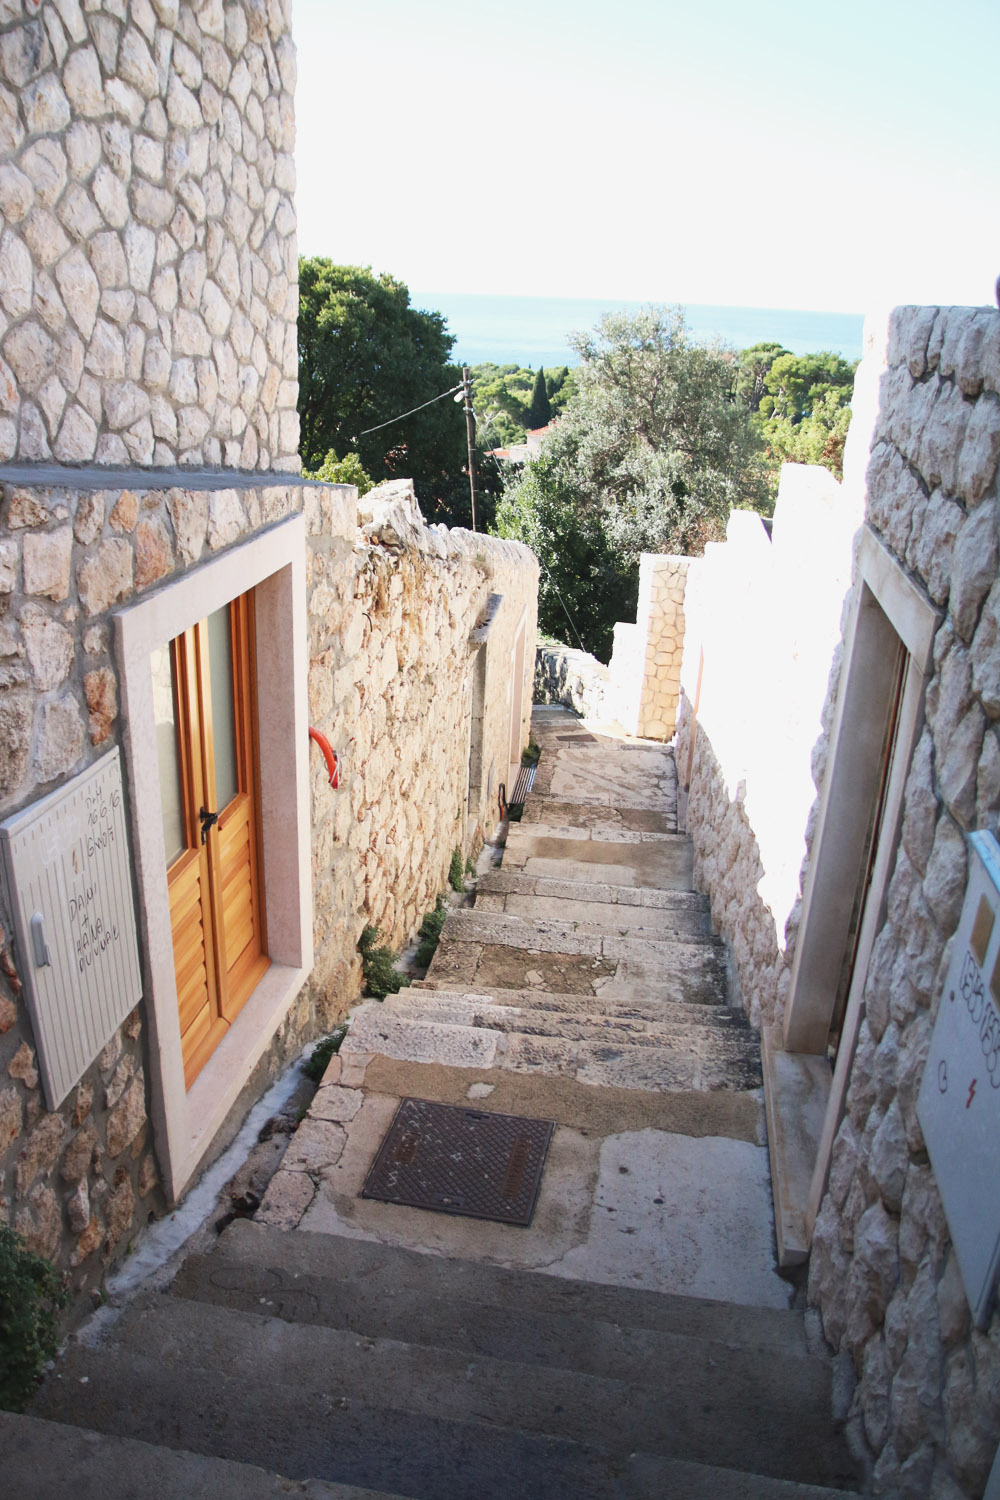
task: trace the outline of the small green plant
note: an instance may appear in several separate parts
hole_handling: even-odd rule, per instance
[[[540,758],[541,748],[533,739],[529,739],[529,745],[522,751],[521,760],[521,764],[525,766],[530,766],[536,764]]]
[[[332,1056],[338,1052],[347,1032],[347,1025],[342,1025],[335,1028],[330,1034],[319,1040],[310,1056],[302,1065],[302,1071],[305,1077],[317,1084],[321,1081]]]
[[[387,995],[411,984],[410,978],[395,969],[393,952],[386,946],[378,943],[380,934],[378,928],[366,925],[356,945],[361,955],[367,994],[374,999],[384,999]]]
[[[443,896],[439,895],[434,909],[425,914],[418,933],[420,940],[416,955],[416,962],[420,967],[427,968],[433,959],[448,912],[448,906]]]
[[[461,850],[457,848],[453,851],[451,858],[448,878],[450,886],[458,892],[464,891],[464,863]]]
[[[0,1409],[21,1412],[34,1389],[43,1366],[56,1352],[58,1345],[57,1313],[66,1303],[67,1299],[59,1274],[50,1262],[28,1250],[19,1236],[8,1226],[0,1224]]]

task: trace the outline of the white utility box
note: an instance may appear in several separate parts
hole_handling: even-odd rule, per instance
[[[7,906],[13,922],[18,967],[33,1027],[38,1063],[49,1109],[56,1109],[142,996],[119,752],[117,746],[64,786],[0,823],[0,866]]]
[[[917,1105],[917,1112],[942,1200],[968,1298],[977,1326],[984,1327],[989,1317],[1000,1258],[1000,952],[1000,845],[991,833],[975,832],[968,837],[969,871],[965,900],[946,981],[939,1005]]]

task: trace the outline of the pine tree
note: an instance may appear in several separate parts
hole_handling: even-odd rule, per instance
[[[551,419],[551,408],[545,382],[544,368],[540,367],[536,375],[531,402],[526,417],[526,423],[529,430],[547,426]]]

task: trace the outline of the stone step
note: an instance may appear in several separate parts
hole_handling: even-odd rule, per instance
[[[401,1061],[488,1070],[494,1068],[577,1078],[582,1083],[628,1089],[681,1091],[757,1089],[762,1083],[759,1042],[751,1029],[679,1027],[656,1038],[605,1036],[578,1038],[554,1035],[542,1029],[505,1031],[494,1025],[474,1024],[487,1019],[484,1014],[462,1022],[437,1020],[430,1012],[399,1015],[383,1003],[373,1002],[359,1008],[340,1050],[342,1057],[377,1055]]]
[[[602,995],[561,994],[536,988],[472,990],[438,984],[433,979],[417,980],[394,998],[401,1001],[407,996],[439,997],[444,1005],[459,1000],[575,1018],[585,1021],[658,1022],[744,1029],[748,1024],[743,1012],[725,1004],[701,1004],[653,999],[605,1000]]]
[[[569,1040],[670,1047],[692,1044],[701,1032],[707,1030],[720,1046],[732,1045],[742,1053],[747,1043],[756,1044],[757,1040],[748,1023],[735,1012],[722,1006],[684,1007],[683,1017],[637,1018],[591,1016],[504,1004],[486,996],[447,994],[439,991],[405,992],[387,998],[380,1006],[381,1012],[402,1020],[488,1028],[507,1033],[563,1038]],[[703,1018],[721,1013],[727,1018],[719,1024],[708,1025]]]
[[[583,902],[608,903],[625,907],[637,906],[670,912],[702,913],[708,917],[710,909],[708,897],[694,890],[660,890],[635,886],[617,886],[595,881],[564,880],[553,877],[532,876],[501,866],[484,872],[477,880],[477,892],[492,894],[519,894],[565,897]]]
[[[613,936],[633,936],[662,941],[690,941],[712,937],[708,913],[704,909],[683,907],[674,910],[624,905],[618,903],[579,899],[565,894],[551,895],[539,892],[496,893],[479,889],[476,896],[475,912],[485,915],[502,915],[569,924],[577,931]]]
[[[566,917],[527,916],[514,913],[484,911],[473,908],[450,910],[442,932],[443,941],[499,945],[534,952],[547,952],[604,957],[618,961],[633,958],[654,958],[661,963],[692,967],[721,969],[725,962],[725,949],[721,939],[710,934],[687,937],[661,935],[644,932],[639,934],[602,931],[600,926]]]
[[[569,1370],[637,1384],[658,1384],[666,1368],[710,1367],[705,1362],[725,1359],[728,1381],[755,1380],[761,1358],[782,1358],[790,1379],[804,1378],[821,1406],[828,1396],[826,1372],[805,1357],[800,1326],[778,1344],[756,1341],[752,1307],[741,1309],[744,1334],[755,1342],[742,1343],[720,1317],[718,1305],[695,1303],[686,1315],[672,1314],[687,1333],[604,1320],[589,1313],[553,1312],[522,1307],[513,1288],[507,1301],[497,1298],[495,1286],[470,1284],[460,1291],[442,1281],[429,1289],[417,1289],[411,1277],[402,1288],[386,1277],[350,1279],[339,1265],[331,1269],[329,1246],[312,1271],[290,1270],[282,1246],[274,1246],[264,1261],[220,1248],[205,1255],[189,1257],[170,1288],[175,1296],[289,1322],[338,1329],[370,1339],[379,1338],[527,1365]]]
[[[111,1330],[112,1348],[70,1350],[62,1366],[62,1381],[49,1381],[38,1399],[39,1414],[65,1421],[64,1395],[76,1420],[97,1429],[169,1444],[171,1434],[192,1451],[214,1451],[250,1462],[299,1478],[309,1475],[420,1495],[428,1494],[427,1472],[413,1473],[412,1459],[420,1453],[435,1466],[435,1496],[441,1495],[440,1466],[448,1451],[462,1453],[455,1477],[467,1487],[473,1446],[483,1493],[497,1493],[483,1466],[484,1454],[494,1466],[502,1450],[555,1442],[580,1469],[581,1486],[561,1480],[567,1493],[595,1493],[591,1480],[637,1451],[815,1483],[840,1482],[853,1474],[842,1443],[830,1434],[828,1373],[821,1365],[794,1359],[789,1369],[771,1352],[743,1362],[731,1347],[688,1338],[669,1368],[681,1376],[671,1381],[661,1368],[649,1383],[550,1367],[306,1324],[161,1295],[128,1310]],[[548,1494],[536,1469],[527,1491],[525,1471],[511,1494]],[[342,1452],[353,1445],[367,1467],[343,1466]],[[388,1469],[379,1460],[395,1451],[395,1463]]]
[[[567,939],[568,953],[536,931],[534,945],[526,948],[512,942],[454,941],[445,929],[427,976],[436,986],[482,992],[496,989],[534,989],[629,1001],[636,998],[714,1005],[726,1002],[727,986],[722,950],[706,943],[662,943],[606,937],[600,940],[604,953],[593,953],[594,940]],[[494,935],[505,936],[498,928]]]
[[[265,1266],[268,1281],[259,1294],[270,1295],[269,1289],[308,1286],[312,1293],[358,1299],[359,1317],[370,1307],[373,1317],[404,1316],[391,1308],[415,1310],[425,1302],[462,1304],[478,1317],[511,1318],[516,1352],[505,1357],[534,1359],[532,1326],[537,1322],[554,1339],[559,1328],[599,1325],[616,1329],[624,1339],[663,1334],[747,1347],[789,1358],[805,1358],[807,1350],[802,1314],[791,1310],[726,1303],[611,1284],[584,1281],[484,1262],[433,1255],[370,1240],[338,1238],[306,1231],[290,1234],[244,1218],[230,1223],[208,1255],[200,1258],[185,1291],[186,1265],[173,1284],[173,1290],[192,1296],[191,1285],[204,1286],[213,1265],[235,1268],[242,1274],[254,1276]],[[549,1344],[541,1338],[541,1352],[546,1363]],[[376,1323],[366,1323],[368,1332],[382,1332]]]
[[[28,1415],[0,1412],[0,1467],[6,1494],[35,1500],[138,1500],[139,1496],[155,1500],[297,1500],[404,1500],[387,1492],[311,1479],[299,1483],[246,1463],[88,1430]]]
[[[542,825],[515,825],[510,826],[504,856],[504,869],[530,875],[601,883],[624,887],[643,887],[661,890],[690,891],[693,884],[693,855],[689,837],[680,835],[641,835],[597,838],[568,836],[564,830],[542,831]]]
[[[25,1415],[0,1412],[0,1467],[8,1493],[37,1500],[135,1500],[141,1496],[157,1500],[404,1500],[381,1491],[311,1479],[296,1481],[238,1462],[99,1433]],[[635,1455],[628,1463],[630,1497],[684,1496],[688,1500],[836,1500],[849,1492],[754,1476],[652,1455]]]
[[[620,1463],[598,1449],[559,1438],[514,1431],[473,1418],[462,1422],[429,1410],[395,1409],[380,1399],[366,1400],[340,1379],[327,1354],[322,1369],[303,1380],[300,1369],[271,1363],[271,1348],[259,1348],[252,1367],[205,1368],[193,1360],[179,1364],[150,1355],[76,1348],[65,1356],[63,1390],[50,1381],[35,1402],[39,1412],[104,1433],[240,1461],[284,1475],[311,1498],[316,1480],[347,1486],[360,1486],[417,1500],[481,1500],[485,1494],[503,1500],[545,1500],[562,1493],[584,1500],[654,1500],[655,1491],[624,1490],[619,1479]],[[151,1493],[145,1486],[131,1494],[145,1496]]]
[[[677,834],[676,814],[672,807],[658,806],[624,807],[584,801],[573,801],[530,793],[526,801],[520,823],[521,829],[531,829],[535,824],[557,829],[577,828],[582,832],[602,830],[616,837],[618,833]]]

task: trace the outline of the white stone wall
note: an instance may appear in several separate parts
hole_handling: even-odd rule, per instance
[[[297,471],[297,252],[294,205],[294,58],[288,0],[6,0],[0,6],[0,458],[149,466],[185,465]]]
[[[839,484],[827,470],[814,466],[784,465],[770,536],[754,512],[733,512],[724,544],[709,543],[703,558],[690,560],[685,601],[686,631],[681,680],[683,696],[677,754],[679,780],[688,793],[687,826],[694,843],[696,881],[711,897],[714,923],[730,945],[745,1006],[755,1026],[781,1017],[796,927],[807,828],[821,757],[815,757],[850,577],[852,537],[861,515],[861,489]]]

